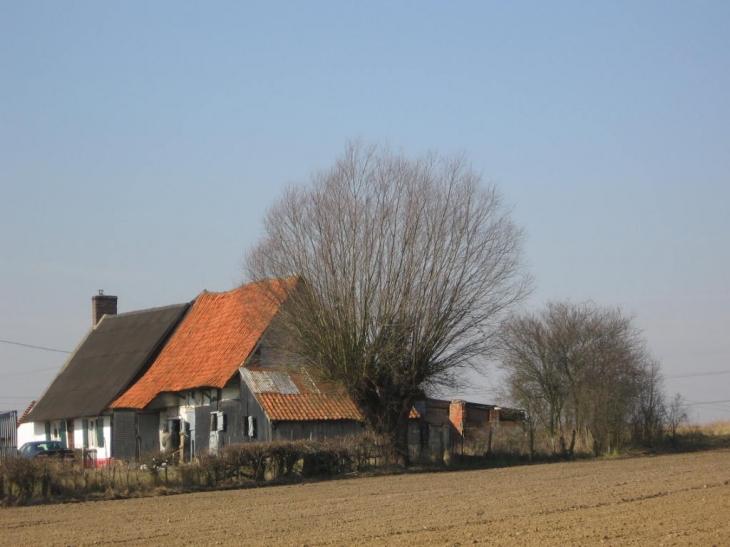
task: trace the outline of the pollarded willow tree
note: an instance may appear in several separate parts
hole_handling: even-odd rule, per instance
[[[494,332],[505,312],[526,295],[530,281],[523,269],[522,232],[510,218],[496,187],[484,185],[479,175],[469,168],[463,157],[445,158],[434,154],[412,159],[380,146],[352,143],[332,167],[313,175],[309,185],[289,187],[264,218],[265,235],[246,257],[247,276],[256,281],[298,275],[302,281],[283,295],[272,290],[273,297],[286,298],[281,320],[292,349],[326,380],[337,382],[346,388],[372,430],[389,436],[400,458],[407,463],[407,419],[414,400],[431,388],[457,385],[465,368],[479,366],[494,348]]]

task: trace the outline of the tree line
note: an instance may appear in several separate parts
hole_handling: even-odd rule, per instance
[[[500,328],[499,368],[504,372],[503,392],[508,399],[526,410],[530,418],[529,426],[532,435],[538,430],[552,446],[553,451],[573,456],[576,446],[583,451],[590,450],[597,455],[618,450],[629,444],[652,445],[662,433],[665,422],[670,418],[675,422],[681,417],[681,399],[675,399],[668,407],[665,399],[660,364],[651,354],[641,333],[632,320],[618,309],[602,307],[592,303],[549,302],[542,311],[514,314]]]

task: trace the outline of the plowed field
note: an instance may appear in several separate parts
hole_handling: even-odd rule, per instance
[[[730,546],[730,450],[703,453],[518,467],[504,469],[352,479],[290,486],[65,505],[0,509],[0,546],[177,545],[319,545],[548,546]]]

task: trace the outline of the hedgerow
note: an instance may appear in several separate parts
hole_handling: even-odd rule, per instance
[[[29,459],[9,456],[0,462],[0,503],[7,505],[142,496],[221,488],[238,488],[288,480],[292,481],[339,475],[354,472],[383,461],[381,442],[368,434],[357,437],[332,439],[319,442],[309,441],[247,443],[224,446],[216,453],[204,453],[190,462],[176,462],[173,457],[160,453],[150,454],[138,463],[118,462],[98,468],[86,468],[74,461],[61,461],[50,459]]]

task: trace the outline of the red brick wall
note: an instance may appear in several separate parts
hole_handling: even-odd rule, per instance
[[[464,435],[464,430],[466,426],[467,415],[466,402],[459,399],[457,399],[452,401],[450,405],[449,416],[451,422],[460,435]]]

